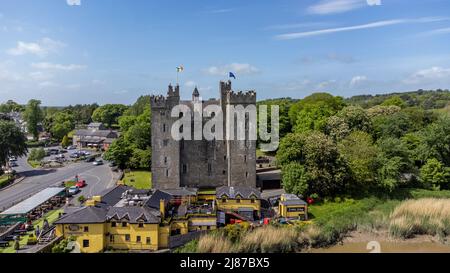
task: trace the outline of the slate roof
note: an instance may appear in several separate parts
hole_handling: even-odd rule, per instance
[[[84,224],[97,223],[101,223],[105,222],[105,219],[107,211],[105,208],[92,206],[93,207],[86,207],[79,210],[77,210],[72,213],[68,214],[64,216],[60,219],[55,222],[55,224]]]
[[[308,204],[304,201],[300,199],[294,199],[290,200],[282,201],[280,203],[284,205],[306,205]]]
[[[216,198],[220,198],[224,195],[225,195],[229,198],[234,199],[238,195],[242,196],[241,197],[246,199],[252,197],[250,196],[254,195],[259,199],[261,198],[261,194],[260,191],[254,188],[246,186],[237,186],[229,187],[225,186],[216,189]]]
[[[145,204],[145,206],[156,209],[159,209],[160,207],[160,200],[164,200],[166,205],[173,197],[173,196],[167,193],[160,190],[156,190],[153,194],[147,201]]]
[[[74,135],[79,136],[90,137],[88,136],[98,137],[102,137],[106,138],[111,135],[109,134],[113,134],[117,135],[118,134],[114,131],[110,130],[94,130],[84,129],[80,129],[75,132]]]
[[[162,191],[173,196],[188,196],[197,195],[198,189],[194,188],[180,188],[178,189],[161,189],[161,191]]]
[[[108,211],[106,215],[106,220],[109,221],[114,219],[118,221],[126,220],[132,224],[141,222],[148,223],[160,223],[160,212],[148,207],[144,206],[143,207],[137,206],[129,206],[127,207],[111,207]]]
[[[108,189],[104,191],[100,194],[98,195],[102,196],[101,201],[98,205],[98,206],[103,207],[111,207],[117,204],[122,198],[122,194],[126,191],[132,189],[132,188],[127,186],[121,185],[119,185],[111,189]]]

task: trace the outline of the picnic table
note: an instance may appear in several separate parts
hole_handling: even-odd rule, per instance
[[[5,248],[9,247],[9,242],[7,241],[0,241],[0,246],[1,248]]]

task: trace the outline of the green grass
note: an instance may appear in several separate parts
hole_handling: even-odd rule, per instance
[[[9,175],[1,175],[0,178],[0,188],[1,188],[5,185],[10,182],[11,178]]]
[[[151,172],[147,171],[132,171],[124,174],[124,178],[121,180],[123,181],[125,185],[135,187],[133,188],[140,189],[151,189],[152,185],[151,178]]]
[[[48,219],[47,220],[51,226],[58,218],[59,214],[63,212],[63,208],[58,210],[54,210],[47,213],[44,217],[37,220],[32,223],[36,230],[37,226],[42,230],[44,219]],[[21,236],[19,243],[21,248],[27,245],[27,243],[29,235],[34,233],[34,230],[29,232],[28,231],[27,235]],[[14,242],[12,241],[11,240],[10,245],[8,248],[0,249],[0,253],[15,253],[14,246]]]
[[[33,168],[39,168],[41,165],[42,164],[38,161],[28,160],[28,164]]]
[[[74,181],[66,181],[64,184],[66,188],[68,188],[72,187],[76,185],[76,182]]]

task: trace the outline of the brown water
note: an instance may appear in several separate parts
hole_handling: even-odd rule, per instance
[[[368,247],[368,242],[347,242],[342,245],[336,245],[329,248],[312,249],[310,252],[313,253],[369,253],[373,251],[376,253],[450,253],[450,246],[441,244],[436,242],[387,242],[373,243]]]

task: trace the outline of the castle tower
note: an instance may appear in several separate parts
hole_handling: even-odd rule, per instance
[[[167,189],[178,188],[180,185],[180,154],[179,141],[174,140],[171,135],[171,127],[178,117],[172,118],[171,113],[172,108],[180,103],[179,85],[177,85],[174,90],[173,85],[169,85],[167,95],[167,97],[159,96],[153,96],[151,100],[152,116],[152,135],[151,139],[152,145],[152,175],[153,187],[159,189]]]

